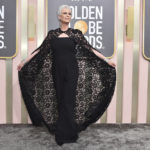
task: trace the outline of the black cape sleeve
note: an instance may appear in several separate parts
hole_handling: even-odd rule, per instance
[[[76,34],[77,42],[80,46],[82,48],[86,49],[95,54],[92,49],[93,49],[99,52],[100,53],[102,52],[100,51],[99,51],[92,46],[87,40],[83,34],[79,29],[76,29],[77,33]]]
[[[39,51],[48,52],[51,47],[50,41],[52,36],[51,32],[52,34],[52,30],[50,30],[47,34],[47,35],[40,46],[34,50],[31,54],[32,54],[36,51],[38,50]]]
[[[72,29],[71,31],[68,31],[68,33],[78,45],[82,47],[82,49],[74,49],[77,50],[76,56],[78,65],[79,73],[76,92],[75,108],[74,109],[74,119],[77,124],[78,128],[78,132],[84,130],[91,124],[97,121],[102,115],[108,107],[110,103],[115,89],[116,79],[116,69],[94,54],[94,52],[90,49],[93,48],[88,42],[83,35],[81,31]],[[20,86],[22,95],[31,119],[34,126],[35,125],[40,125],[40,123],[44,123],[48,128],[51,133],[55,133],[56,127],[56,123],[58,119],[58,103],[52,73],[53,73],[52,66],[53,58],[50,52],[52,51],[51,46],[51,37],[56,38],[59,32],[57,30],[53,32],[48,32],[48,34],[44,40],[40,47],[32,52],[34,52],[39,49],[39,53],[33,56],[33,58],[25,65],[22,68],[18,73]]]

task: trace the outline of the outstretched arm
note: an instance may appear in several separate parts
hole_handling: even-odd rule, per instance
[[[108,62],[108,59],[103,55],[102,54],[102,53],[96,50],[87,40],[84,36],[82,32],[78,29],[75,30],[79,31],[77,33],[78,38],[78,42],[80,45],[81,46],[89,50],[90,51],[91,51],[100,58],[103,59]]]
[[[29,61],[30,61],[31,58],[39,52],[42,51],[44,52],[45,50],[45,52],[49,50],[50,50],[50,44],[51,34],[50,34],[52,30],[48,32],[47,35],[40,46],[33,51],[27,58],[22,61],[22,62],[27,63]]]
[[[42,51],[48,51],[49,50],[51,45],[50,44],[51,37],[52,33],[51,35],[52,31],[51,29],[47,34],[47,35],[40,46],[34,50],[31,54],[33,54],[35,51],[39,51],[37,52]]]
[[[92,50],[98,57],[103,59],[107,61],[108,59],[103,55],[101,55],[103,54],[99,52],[92,48]]]
[[[21,62],[25,63],[24,64],[28,62],[28,60],[29,62],[31,58],[39,52],[39,48],[36,52],[30,54],[27,58],[22,60]]]

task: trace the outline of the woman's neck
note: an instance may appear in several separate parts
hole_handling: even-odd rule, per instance
[[[68,24],[61,24],[60,27],[61,30],[64,31],[68,30],[69,27]]]

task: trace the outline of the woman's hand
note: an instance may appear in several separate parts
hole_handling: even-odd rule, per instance
[[[22,67],[23,67],[25,63],[23,62],[19,62],[21,63],[17,66],[17,70],[20,71]]]
[[[107,63],[113,67],[117,66],[116,65],[115,63],[108,59],[103,55],[101,54],[103,53],[100,53],[94,49],[92,49],[95,54],[96,55],[100,58],[107,62]]]
[[[18,69],[20,71],[23,66],[32,59],[34,55],[35,55],[39,52],[39,48],[38,50],[33,53],[32,53],[25,59],[23,59],[17,67],[17,71]]]
[[[109,59],[108,64],[111,65],[112,67],[116,67],[116,64],[110,60]]]

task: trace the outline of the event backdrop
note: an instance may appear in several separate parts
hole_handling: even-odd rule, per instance
[[[16,15],[17,17],[16,10],[16,0],[1,0],[0,3],[0,58],[11,58],[16,56],[16,37],[17,39],[16,32]]]
[[[17,66],[20,62],[23,59],[30,55],[32,51],[38,47],[42,42],[47,34],[48,30],[58,28],[59,24],[57,18],[57,9],[59,5],[64,4],[70,5],[73,11],[73,17],[71,22],[69,27],[81,29],[87,39],[96,49],[116,63],[117,79],[116,88],[111,102],[108,108],[102,116],[96,123],[150,123],[150,65],[149,61],[145,56],[149,57],[148,48],[144,45],[144,41],[149,41],[148,31],[149,25],[149,16],[146,14],[150,8],[149,3],[147,3],[145,8],[145,0],[68,0],[57,0],[53,1],[49,0],[0,0],[0,46],[1,44],[0,53],[0,123],[6,124],[11,123],[31,123],[30,119],[23,101],[20,90],[18,79],[18,73]],[[145,34],[145,40],[144,37],[144,32]]]
[[[115,30],[114,25],[115,17],[114,19],[115,11],[115,0],[98,0],[86,1],[80,0],[76,1],[70,0],[53,1],[53,5],[50,0],[48,2],[48,29],[54,29],[59,26],[59,22],[57,16],[57,12],[56,10],[58,9],[59,5],[68,4],[71,8],[72,12],[72,16],[71,21],[69,25],[69,27],[73,28],[77,28],[81,30],[87,39],[97,50],[101,52],[106,56],[110,58],[114,57],[112,56],[114,52],[114,44],[115,40],[114,35]]]

